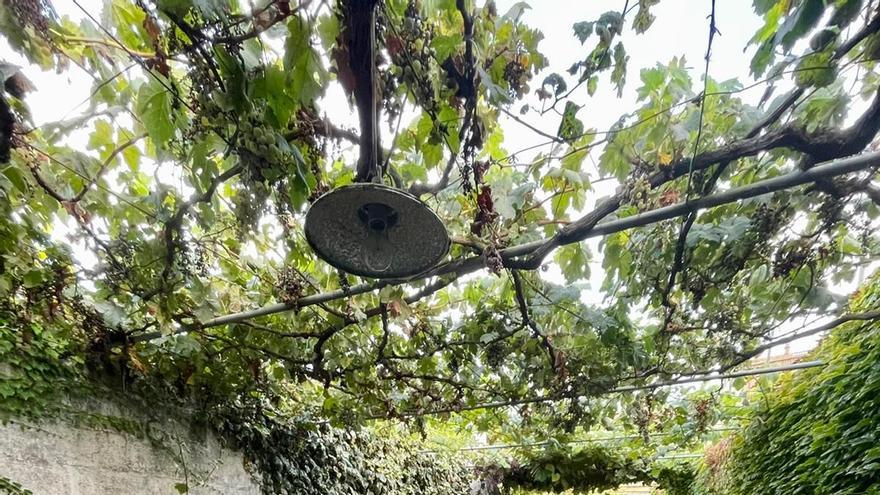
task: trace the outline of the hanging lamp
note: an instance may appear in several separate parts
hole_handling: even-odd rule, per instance
[[[450,243],[446,229],[439,217],[423,202],[406,192],[383,184],[378,130],[377,83],[375,57],[375,12],[377,0],[350,0],[348,16],[348,44],[350,65],[355,77],[354,93],[360,119],[360,155],[357,166],[357,182],[331,191],[318,198],[307,211],[304,228],[307,241],[318,256],[331,265],[348,273],[370,278],[397,279],[418,275],[432,268],[447,254]]]

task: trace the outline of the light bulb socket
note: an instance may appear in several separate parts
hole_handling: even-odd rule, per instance
[[[397,212],[391,207],[385,204],[379,203],[368,203],[359,207],[357,213],[360,220],[370,231],[381,234],[392,228],[396,225],[398,218]]]

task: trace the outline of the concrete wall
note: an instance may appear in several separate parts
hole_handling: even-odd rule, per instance
[[[30,425],[22,422],[0,425],[0,477],[19,483],[36,495],[177,494],[176,484],[188,482],[189,495],[247,495],[260,493],[258,486],[246,470],[241,454],[222,447],[211,433],[193,433],[185,423],[167,415],[160,419],[154,410],[145,415],[146,408],[122,407],[108,403],[94,403],[83,407],[83,417],[91,420],[44,423]],[[123,424],[147,425],[154,441],[118,431],[126,429],[101,425],[101,418],[123,418]]]

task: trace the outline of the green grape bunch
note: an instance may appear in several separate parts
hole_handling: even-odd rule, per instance
[[[390,76],[386,76],[386,95],[390,88],[405,84],[411,91],[416,103],[431,115],[438,109],[435,90],[428,75],[434,65],[435,52],[431,45],[434,35],[433,28],[424,22],[415,3],[410,1],[404,14],[401,28],[386,34],[386,46],[393,64],[389,70]]]

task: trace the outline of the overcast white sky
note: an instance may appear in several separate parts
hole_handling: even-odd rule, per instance
[[[654,66],[658,62],[666,63],[674,57],[684,56],[693,70],[694,81],[699,81],[703,70],[703,58],[707,47],[710,0],[664,0],[652,9],[658,20],[646,34],[638,35],[628,29],[633,13],[629,16],[623,40],[630,57],[626,89],[619,99],[605,76],[596,95],[588,98],[585,88],[574,94],[574,101],[585,106],[578,115],[588,128],[606,129],[624,113],[636,108],[635,90],[640,84],[638,76],[640,69]],[[540,46],[541,51],[549,57],[550,65],[547,71],[563,73],[574,62],[582,59],[589,48],[581,48],[573,36],[572,23],[585,20],[594,20],[605,11],[623,9],[624,0],[542,0],[530,2],[535,7],[525,12],[524,19],[526,23],[541,30],[546,35]],[[710,76],[718,80],[736,78],[749,83],[748,64],[753,50],[743,51],[749,39],[760,25],[760,19],[753,13],[750,0],[725,0],[716,2],[717,27],[720,31],[713,44]],[[26,66],[24,71],[38,89],[28,99],[36,125],[69,117],[88,108],[78,105],[89,97],[93,82],[91,76],[74,67],[62,74],[44,72],[34,66]],[[338,86],[331,85],[322,106],[333,121],[356,127],[357,120]],[[523,148],[546,140],[510,119],[503,118],[504,133],[509,147]],[[559,126],[559,116],[552,113],[539,117],[533,112],[522,117],[552,135]],[[54,4],[61,15],[67,15],[77,21],[85,16],[71,0],[56,0]],[[5,42],[0,42],[0,59],[25,66],[24,59],[9,49]],[[96,16],[100,16],[102,2],[98,0],[80,0],[81,4]],[[753,104],[759,99],[764,88],[759,87],[740,96]],[[593,283],[596,287],[603,277],[598,258],[593,267]],[[503,13],[516,3],[512,0],[497,0],[498,12]],[[592,200],[612,192],[599,187]],[[531,88],[537,88],[546,73],[535,78]],[[811,341],[793,345],[797,349],[813,345]],[[592,168],[588,159],[584,167]],[[93,260],[83,260],[88,265]]]
[[[605,84],[593,98],[586,98],[586,91],[575,93],[575,102],[587,105],[578,115],[588,127],[606,128],[635,105],[635,89],[638,85],[638,70],[653,66],[658,62],[667,62],[674,56],[685,56],[689,63],[701,73],[708,32],[706,17],[710,8],[709,0],[665,0],[652,9],[659,19],[644,36],[625,31],[623,37],[630,59],[628,85],[621,99]],[[546,37],[539,47],[550,59],[549,71],[563,72],[574,62],[584,57],[587,48],[581,49],[573,37],[572,23],[583,20],[594,20],[605,11],[622,9],[623,0],[591,0],[587,1],[541,0],[525,12],[524,19],[528,24],[541,30]],[[743,56],[743,48],[760,23],[751,10],[751,2],[741,0],[716,2],[718,26],[723,35],[716,37],[713,47],[712,77],[719,79],[736,77],[747,79],[749,57]],[[62,75],[41,71],[35,67],[25,67],[25,73],[39,89],[28,100],[37,125],[58,119],[75,111],[78,104],[90,95],[92,79],[75,67]],[[339,97],[338,88],[331,88],[323,107],[334,120],[357,124],[344,98]],[[509,141],[524,145],[541,141],[536,134],[512,122],[504,128]],[[78,21],[85,16],[71,0],[54,0],[57,12]],[[24,58],[11,51],[4,41],[0,46],[3,60],[25,66]],[[78,0],[82,6],[99,18],[102,0]],[[547,115],[545,121],[533,121],[552,133],[558,127],[558,116]],[[512,0],[497,0],[498,11],[504,13],[516,2]],[[759,88],[751,93],[756,100],[764,88]],[[536,88],[543,75],[531,85]]]

